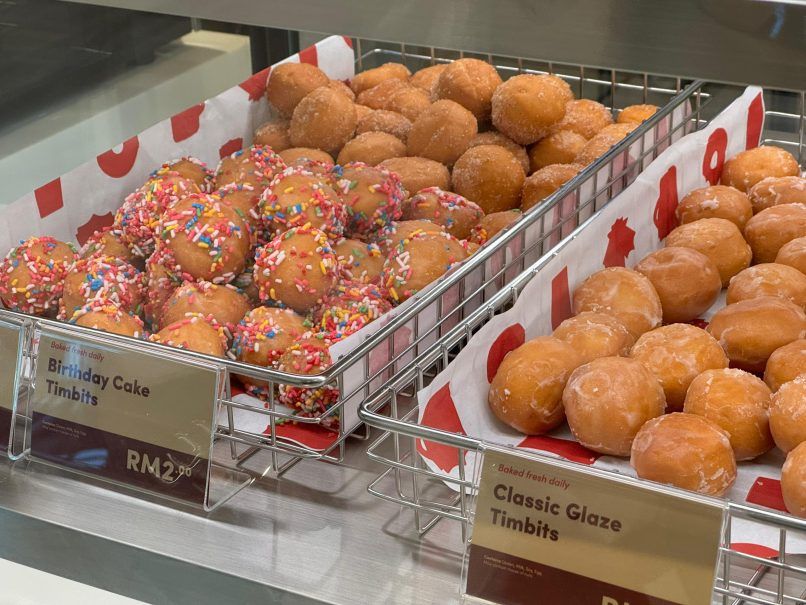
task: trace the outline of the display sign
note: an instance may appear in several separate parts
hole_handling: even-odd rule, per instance
[[[14,403],[17,395],[22,326],[0,320],[0,445],[0,452],[6,453],[11,437]]]
[[[484,454],[471,541],[467,551],[466,594],[504,605],[572,603],[598,605],[708,605],[711,601],[723,521],[723,507],[711,500],[677,496],[664,489],[647,489],[632,482],[616,480],[581,471],[561,462],[546,461],[490,448]]]
[[[31,457],[46,461],[128,485],[199,504],[205,501],[216,396],[219,383],[217,369],[176,356],[164,357],[143,354],[132,348],[113,347],[72,335],[43,332],[40,339],[35,374],[35,387],[31,401],[32,416]]]

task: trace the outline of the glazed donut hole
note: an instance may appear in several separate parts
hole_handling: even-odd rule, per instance
[[[660,326],[662,319],[661,302],[650,280],[640,273],[621,267],[611,267],[590,275],[573,293],[573,310],[576,315],[586,311],[609,314],[617,318],[635,338],[646,332]]]
[[[579,99],[568,102],[565,108],[565,116],[551,129],[556,132],[563,131],[574,132],[589,140],[605,127],[613,124],[613,118],[609,109],[600,103],[587,99]]]
[[[494,415],[503,423],[526,435],[541,435],[561,425],[565,415],[562,401],[563,391],[572,372],[583,363],[575,349],[565,342],[550,336],[532,339],[506,355],[491,383],[488,395],[488,404]]]
[[[516,143],[503,134],[493,130],[483,132],[479,132],[470,143],[469,148],[484,145],[496,145],[502,147],[514,155],[520,164],[525,174],[530,173],[529,162],[529,157],[524,147]]]
[[[800,237],[789,241],[780,248],[775,259],[776,263],[787,265],[799,270],[802,273],[806,274],[806,237]]]
[[[332,246],[338,260],[341,271],[345,278],[351,281],[362,283],[371,283],[376,284],[380,283],[381,275],[386,257],[379,245],[374,243],[368,243],[355,239],[343,238]]]
[[[519,205],[521,191],[523,187],[525,176],[523,169],[514,155],[504,148],[496,145],[480,145],[469,149],[456,161],[452,174],[453,191],[478,204],[485,213],[491,213],[514,209]]]
[[[515,209],[501,212],[486,214],[473,229],[470,237],[470,241],[479,245],[482,245],[494,237],[501,231],[513,224],[523,216],[519,209]]]
[[[594,312],[584,312],[563,321],[554,331],[552,336],[569,343],[580,355],[584,364],[599,358],[619,356],[626,357],[636,340],[626,327],[615,316]]]
[[[357,98],[357,102],[372,109],[392,111],[399,113],[411,121],[415,120],[421,113],[431,105],[431,99],[427,93],[401,80],[386,80],[380,84],[359,94]]]
[[[199,191],[209,192],[212,188],[213,174],[206,164],[200,160],[190,156],[186,156],[179,159],[164,163],[160,168],[154,171],[151,175],[151,179],[175,179],[178,181],[185,179],[193,182],[199,189]]]
[[[802,374],[806,374],[806,339],[798,339],[775,350],[768,359],[764,374],[764,381],[774,393],[785,383],[795,379]]]
[[[377,165],[398,175],[404,189],[408,192],[416,192],[429,187],[436,187],[448,191],[452,189],[450,173],[446,166],[439,162],[424,157],[398,157],[388,159],[381,162]]]
[[[328,85],[330,81],[326,74],[317,67],[306,63],[285,63],[272,68],[267,83],[266,96],[269,103],[281,116],[290,117],[301,100],[317,88]]]
[[[721,344],[730,361],[732,366],[751,372],[762,373],[768,360],[775,350],[793,341],[806,337],[806,315],[802,308],[785,299],[772,297],[760,297],[731,304],[719,310],[712,318],[706,330]]]
[[[715,185],[694,190],[685,196],[680,202],[675,213],[681,225],[705,218],[720,218],[732,221],[742,231],[747,222],[753,215],[753,210],[750,200],[746,194],[732,187],[721,185]]]
[[[257,145],[264,145],[270,147],[276,152],[284,151],[292,146],[289,135],[290,120],[272,120],[262,124],[255,130],[253,138],[253,143]]]
[[[631,452],[631,464],[640,478],[666,484],[710,496],[723,496],[736,480],[737,467],[729,436],[722,428],[705,418],[695,414],[673,413],[652,419],[643,425],[634,439]]]
[[[412,74],[405,65],[398,63],[387,63],[376,68],[366,70],[354,76],[350,82],[350,86],[353,92],[358,95],[365,90],[370,89],[387,80],[397,80],[406,81]]]
[[[63,291],[59,305],[59,313],[56,319],[63,320],[70,318],[74,312],[92,300],[101,299],[119,306],[122,310],[130,313],[139,314],[143,303],[145,284],[142,274],[127,262],[113,257],[96,257],[80,259],[70,265],[63,281]]]
[[[387,159],[406,156],[406,145],[397,137],[384,132],[365,132],[357,136],[346,143],[339,153],[337,159],[337,164],[346,164],[352,162],[362,162],[374,166]]]
[[[395,251],[403,241],[411,238],[419,233],[436,234],[444,233],[445,229],[442,225],[423,219],[415,220],[404,220],[392,222],[388,227],[382,230],[378,237],[378,244],[386,251],[387,255],[391,251]]]
[[[495,89],[492,99],[492,121],[496,129],[517,143],[523,145],[529,145],[548,135],[551,127],[562,120],[565,115],[567,105],[574,97],[568,84],[557,76],[522,74],[509,79]]]
[[[371,110],[365,115],[358,119],[356,130],[356,135],[360,135],[368,132],[380,132],[387,133],[396,137],[404,143],[407,141],[408,135],[412,125],[411,121],[401,114],[393,111],[381,110]]]
[[[263,225],[258,212],[258,206],[260,198],[258,190],[253,185],[246,183],[242,184],[232,183],[223,187],[215,192],[215,195],[219,197],[221,203],[235,211],[242,220],[249,226],[252,244],[256,243],[262,236]]]
[[[84,307],[77,310],[70,319],[69,323],[110,333],[140,339],[146,334],[142,320],[137,316],[123,310],[118,306],[110,302],[97,299],[87,303]]]
[[[495,67],[484,61],[471,58],[462,58],[448,64],[440,73],[433,89],[433,95],[435,99],[448,99],[458,103],[473,113],[478,120],[487,122],[490,118],[492,99],[493,94],[502,81]]]
[[[202,315],[194,314],[171,323],[156,333],[151,335],[149,340],[155,342],[182,349],[189,350],[217,357],[224,357],[227,349],[226,337],[222,328],[212,326]]]
[[[749,266],[752,258],[752,252],[750,247],[735,224],[726,219],[716,218],[706,218],[682,225],[676,228],[668,234],[665,240],[665,246],[691,248],[707,256],[713,263],[719,272],[723,287],[728,285],[732,277]]]
[[[318,162],[332,166],[335,162],[333,156],[324,151],[317,149],[302,147],[292,147],[277,153],[287,166],[298,166],[305,167],[310,162]]]
[[[745,227],[744,236],[752,250],[754,263],[768,263],[773,262],[781,248],[791,240],[806,236],[806,204],[787,204],[770,207],[758,213],[750,219]]]
[[[542,201],[560,188],[578,174],[584,167],[578,164],[555,164],[541,168],[524,180],[521,192],[520,209],[525,212]]]
[[[711,369],[703,372],[693,379],[687,391],[683,408],[685,413],[701,416],[711,421],[728,433],[735,457],[738,461],[751,460],[769,451],[774,445],[769,426],[768,410],[771,402],[772,393],[765,383],[752,374],[736,369]]]
[[[767,296],[778,297],[788,300],[801,307],[806,307],[806,276],[796,269],[785,265],[773,263],[764,263],[749,267],[732,278],[728,288],[726,302],[730,304],[744,300]]]
[[[587,142],[586,138],[579,134],[570,130],[558,130],[539,141],[530,147],[528,154],[530,171],[535,172],[547,166],[555,164],[572,164]]]
[[[409,79],[409,83],[431,95],[438,79],[448,66],[447,62],[438,64],[423,68],[415,72]]]
[[[785,453],[792,451],[806,441],[806,375],[802,375],[781,385],[772,397],[769,413],[770,427],[776,445]]]
[[[144,268],[143,258],[135,256],[129,248],[124,243],[122,239],[122,232],[114,226],[110,226],[97,231],[89,237],[80,250],[79,255],[80,258],[104,257],[113,257],[128,262],[140,270]]]
[[[281,157],[268,146],[253,145],[236,152],[222,159],[217,167],[215,174],[215,186],[219,189],[230,184],[250,184],[262,190],[269,185],[274,176],[287,167]],[[169,204],[165,204],[160,210],[164,210]]]
[[[782,495],[788,512],[802,518],[806,518],[806,445],[801,444],[789,453],[782,469],[781,482]]]
[[[721,184],[732,186],[741,191],[746,192],[762,180],[769,177],[800,176],[800,170],[797,160],[790,153],[779,147],[762,145],[739,153],[725,162],[720,180]]]
[[[446,231],[458,239],[463,240],[469,238],[472,230],[478,223],[484,214],[479,206],[458,194],[447,192],[438,188],[432,187],[420,191],[403,203],[402,220],[429,220],[443,226]]]
[[[640,123],[652,117],[658,110],[658,106],[649,104],[639,104],[626,107],[619,112],[616,122],[619,123]]]
[[[467,149],[479,130],[475,116],[461,105],[449,100],[438,100],[425,109],[413,123],[408,137],[407,150],[409,156],[424,157],[451,166]]]
[[[719,297],[722,287],[721,279],[717,268],[707,256],[691,248],[671,246],[660,249],[646,256],[633,269],[646,276],[654,287],[659,297],[663,311],[663,319],[664,323],[687,322],[699,317],[713,305]]]
[[[654,375],[640,363],[628,358],[613,356],[598,358],[577,368],[571,373],[563,392],[562,401],[569,426],[573,435],[584,447],[599,453],[616,456],[629,456],[633,441],[640,428],[648,421],[663,414],[666,407],[664,393]]]
[[[355,106],[349,98],[334,89],[323,86],[311,92],[300,101],[294,110],[289,127],[290,140],[294,147],[311,147],[335,154],[353,137],[357,121]]]
[[[728,360],[719,343],[707,331],[689,324],[677,323],[659,327],[640,336],[630,351],[630,357],[640,362],[656,376],[664,391],[668,408],[673,411],[682,410],[688,388],[694,378],[706,370],[728,368]]]
[[[164,305],[161,317],[161,322],[167,325],[175,323],[190,315],[198,314],[203,317],[211,317],[214,321],[223,326],[234,326],[252,309],[248,299],[235,288],[228,285],[218,285],[203,281],[197,282],[187,282],[178,287]]]
[[[754,214],[773,206],[794,203],[806,204],[806,178],[799,176],[786,176],[782,177],[768,177],[761,180],[748,191],[748,195]]]
[[[347,224],[344,232],[349,236],[366,239],[399,218],[401,214],[401,206],[406,194],[397,175],[381,167],[374,167],[359,163],[351,163],[343,166],[336,182],[336,188],[341,198],[347,213]]]

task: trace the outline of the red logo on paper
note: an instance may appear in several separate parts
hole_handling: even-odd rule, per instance
[[[421,424],[428,427],[465,435],[464,431],[449,390],[450,385],[446,384],[435,393],[427,403],[422,417]],[[430,460],[445,472],[449,472],[459,465],[458,451],[455,447],[417,439],[417,451],[424,457]]]
[[[564,320],[572,316],[573,314],[569,289],[568,272],[567,267],[564,267],[552,280],[551,284],[552,292],[551,321],[552,325],[552,329],[556,329]]]
[[[746,497],[746,501],[751,504],[755,504],[766,507],[786,512],[786,508],[782,493],[780,480],[764,477],[758,477],[751,487]]]
[[[299,59],[301,63],[307,63],[318,67],[318,52],[316,46],[312,45],[304,49],[299,52]]]
[[[759,144],[764,120],[764,113],[762,93],[758,94],[749,105],[748,109],[746,135],[746,149],[756,148]]]
[[[628,226],[628,218],[620,217],[614,221],[608,234],[608,245],[603,260],[604,267],[612,267],[616,266],[623,267],[626,265],[626,260],[631,252],[635,249],[634,240],[636,233],[633,229]]]
[[[517,323],[506,328],[494,341],[489,350],[487,360],[487,378],[488,382],[492,382],[502,361],[508,353],[522,345],[525,341],[525,330],[521,325]]]
[[[657,229],[659,239],[663,240],[678,224],[676,215],[676,211],[678,204],[678,198],[676,174],[676,166],[671,166],[665,174],[661,178],[659,184],[659,197],[656,203],[654,215],[654,223]]]
[[[778,556],[779,552],[777,550],[761,545],[749,543],[731,543],[730,548],[738,552],[762,558],[772,559]]]
[[[236,138],[228,141],[222,145],[219,149],[219,157],[222,159],[243,148],[243,138]]]
[[[553,453],[568,460],[588,465],[592,464],[601,456],[574,441],[542,435],[540,436],[528,436],[516,447],[524,448]]]
[[[239,87],[248,93],[249,100],[254,102],[261,99],[265,92],[270,71],[270,67],[264,69],[245,80],[239,84]]]
[[[135,136],[125,141],[120,152],[116,152],[112,149],[97,156],[96,160],[99,166],[104,173],[113,178],[120,178],[128,174],[131,170],[136,160],[139,148],[139,139]]]
[[[200,124],[200,117],[206,105],[202,103],[193,106],[173,116],[171,120],[172,135],[175,142],[180,142],[189,138],[199,130]]]
[[[112,225],[114,218],[113,213],[109,212],[103,215],[99,215],[93,214],[88,221],[79,227],[76,232],[76,238],[79,244],[83,246],[90,237],[97,231],[99,231],[105,227]]]
[[[705,320],[700,318],[696,318],[688,322],[689,324],[702,329],[706,329],[709,324],[709,322]]]
[[[703,158],[702,173],[704,177],[710,185],[717,185],[720,179],[725,159],[728,139],[727,134],[724,128],[717,128],[709,137],[705,153]]]
[[[63,197],[60,178],[54,180],[36,189],[34,194],[40,217],[43,218],[55,212],[63,207]]]

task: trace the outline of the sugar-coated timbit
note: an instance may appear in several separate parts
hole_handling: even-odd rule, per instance
[[[227,336],[225,330],[210,317],[197,313],[190,313],[180,319],[169,323],[157,333],[151,335],[149,340],[178,348],[197,352],[217,357],[224,357],[227,350]]]
[[[703,329],[689,324],[676,323],[660,327],[645,333],[637,340],[630,353],[630,357],[642,363],[655,375],[663,388],[669,410],[674,411],[682,410],[687,390],[693,379],[706,370],[728,368],[728,359],[719,343]]]
[[[511,153],[521,165],[525,175],[530,172],[529,156],[525,148],[512,140],[505,135],[494,130],[480,132],[472,139],[469,148],[485,145],[496,145],[502,147]]]
[[[145,334],[143,322],[138,316],[123,310],[113,303],[96,298],[74,312],[68,323],[80,326],[100,330],[114,334],[136,338],[142,338]]]
[[[683,412],[704,417],[718,425],[728,433],[735,456],[738,461],[751,460],[770,450],[774,445],[769,426],[768,411],[771,399],[770,389],[756,376],[738,369],[711,369],[701,373],[692,381],[687,391],[683,408]]]
[[[492,121],[497,129],[519,144],[526,145],[532,144],[548,134],[552,126],[561,121],[565,114],[567,103],[573,99],[573,95],[568,84],[556,76],[522,74],[510,78],[496,89],[492,98]]]
[[[761,211],[748,221],[744,230],[744,236],[752,250],[754,263],[764,263],[773,262],[782,246],[794,239],[806,236],[806,204],[793,203],[784,205],[774,206]]]
[[[383,160],[378,166],[398,175],[404,189],[411,194],[429,187],[438,187],[446,191],[451,190],[451,180],[450,173],[445,165],[430,159],[419,157],[400,157]]]
[[[63,283],[70,267],[77,258],[76,252],[72,246],[50,237],[32,237],[10,250],[0,265],[0,300],[10,309],[36,315],[52,316],[57,313],[60,298],[63,292]]]
[[[715,314],[706,329],[721,344],[733,366],[751,372],[762,372],[768,359],[776,349],[793,341],[806,337],[806,315],[802,308],[782,298],[763,297],[741,301],[724,307]]]
[[[458,103],[473,113],[478,120],[489,120],[493,93],[502,81],[495,67],[486,62],[471,58],[464,58],[451,62],[441,72],[433,89],[433,94],[436,99],[448,99]]]
[[[733,186],[741,191],[746,192],[763,179],[769,177],[799,176],[800,172],[797,160],[788,152],[778,147],[772,146],[760,146],[739,153],[725,162],[720,181],[724,185]]]
[[[761,180],[748,191],[749,199],[752,205],[753,212],[757,213],[770,207],[778,205],[795,203],[806,204],[806,178],[799,176],[786,176],[782,177],[768,177]]]
[[[521,218],[522,214],[518,209],[486,214],[472,230],[470,240],[474,244],[482,245],[498,234],[501,231],[514,223]]]
[[[231,183],[248,183],[261,190],[269,185],[274,176],[286,167],[285,163],[279,155],[269,147],[261,145],[252,145],[221,159],[215,173],[215,185],[220,188]]]
[[[806,275],[806,237],[800,237],[789,241],[780,248],[775,259],[776,263],[787,265],[797,269]]]
[[[353,162],[362,162],[373,167],[387,159],[406,156],[406,146],[400,139],[393,135],[385,132],[365,132],[348,141],[338,154],[337,163],[342,164]]]
[[[307,225],[322,231],[330,238],[338,240],[343,234],[347,218],[346,212],[338,194],[326,181],[324,177],[314,174],[301,167],[290,167],[275,177],[269,187],[264,190],[259,203],[259,211],[270,236],[274,236],[293,227],[301,227]]]
[[[726,219],[718,218],[705,218],[675,228],[666,238],[665,246],[684,247],[694,249],[708,257],[714,264],[719,272],[723,287],[727,286],[733,276],[749,266],[752,256],[752,252],[750,247],[735,224]]]
[[[747,194],[732,187],[721,185],[716,185],[697,189],[687,194],[680,202],[676,210],[676,215],[680,223],[684,224],[705,218],[721,218],[733,222],[741,231],[753,214],[753,209]]]
[[[415,72],[409,79],[410,84],[419,88],[431,95],[433,91],[437,81],[442,73],[448,67],[449,63],[442,63],[423,68]]]
[[[806,444],[801,444],[789,453],[782,469],[781,482],[782,495],[788,512],[802,518],[806,518]]]
[[[318,387],[301,387],[288,384],[281,384],[278,390],[278,399],[280,403],[294,410],[295,415],[302,417],[322,417],[338,402],[340,394],[335,382]],[[278,361],[278,369],[291,374],[304,375],[320,374],[333,364],[328,349],[327,341],[309,336],[291,345]],[[335,413],[322,419],[319,425],[333,429],[338,428],[340,417]]]
[[[806,373],[782,385],[775,393],[772,398],[770,408],[770,426],[776,445],[785,453],[791,451],[806,441]]]
[[[393,111],[401,114],[411,121],[415,120],[422,112],[430,106],[431,100],[426,92],[403,81],[394,79],[385,81],[370,89],[366,90],[359,94],[356,100],[358,104],[377,110]]]
[[[575,314],[587,311],[599,312],[614,316],[621,321],[635,338],[660,325],[662,320],[662,309],[660,300],[650,280],[638,272],[620,267],[612,267],[590,275],[573,293],[573,309]]]
[[[600,131],[583,146],[574,160],[574,162],[584,165],[590,164],[606,153],[628,135],[633,130],[639,126],[635,123],[624,123],[620,124],[614,124],[607,126]]]
[[[658,110],[658,106],[649,104],[640,104],[626,107],[619,112],[617,119],[617,123],[640,123],[652,117]]]
[[[339,271],[338,260],[325,233],[309,226],[293,228],[276,236],[273,240],[256,252],[254,272],[255,281],[259,287],[259,293],[261,301],[284,305],[304,314],[321,301],[337,284]]]
[[[398,63],[387,63],[376,68],[366,70],[354,76],[350,82],[350,85],[354,93],[358,95],[363,91],[374,87],[387,80],[394,79],[406,81],[412,74],[405,65]]]
[[[773,392],[777,391],[781,385],[794,379],[802,374],[806,374],[806,339],[798,339],[775,350],[768,359],[764,374],[764,380]]]
[[[480,145],[469,149],[456,161],[452,175],[453,188],[459,194],[479,205],[486,214],[513,209],[519,205],[525,174],[518,160],[506,148],[496,145]]]
[[[524,212],[543,201],[547,197],[556,191],[580,172],[584,166],[577,164],[552,164],[538,170],[524,180],[521,195],[520,208]]]
[[[203,161],[191,156],[186,156],[162,164],[161,167],[153,171],[150,176],[151,179],[165,179],[176,180],[172,178],[177,176],[182,179],[186,179],[194,182],[202,192],[208,192],[212,191],[214,183],[214,174]]]
[[[334,342],[352,334],[380,317],[392,308],[385,292],[376,285],[356,282],[344,282],[333,290],[313,312],[313,329],[330,342]]]
[[[575,438],[585,447],[599,453],[617,456],[629,456],[635,435],[646,422],[663,414],[666,408],[664,392],[653,374],[639,362],[628,358],[611,356],[598,358],[575,369],[571,374],[563,391],[562,400],[569,426]]]
[[[574,132],[589,140],[607,126],[613,124],[613,118],[609,109],[600,103],[587,99],[579,99],[568,102],[565,108],[565,116],[551,129],[555,132],[564,131]]]
[[[334,171],[336,192],[340,195],[347,214],[346,235],[353,237],[366,238],[387,226],[401,217],[401,204],[405,196],[405,192],[396,174],[380,166],[373,167],[359,162],[353,162]]]
[[[248,225],[235,210],[223,204],[217,196],[206,194],[193,194],[176,203],[163,214],[160,220],[160,245],[171,251],[175,263],[174,272],[180,269],[194,278],[220,283],[228,283],[244,270],[251,245]]]
[[[564,341],[548,336],[533,339],[507,354],[501,363],[492,381],[488,395],[488,403],[492,411],[499,420],[525,435],[538,435],[548,432],[561,424],[565,415],[562,403],[563,390],[572,372],[583,363],[577,351]]]
[[[289,132],[290,120],[270,120],[260,125],[254,132],[253,141],[254,145],[268,146],[278,153],[291,147]]]
[[[393,135],[404,143],[407,141],[408,135],[412,125],[412,122],[402,114],[393,111],[383,110],[372,110],[366,115],[359,118],[357,123],[356,132],[356,136],[369,132],[381,132]]]
[[[71,265],[64,279],[64,287],[59,309],[59,319],[64,320],[69,319],[75,311],[93,299],[101,299],[118,305],[122,310],[139,315],[143,301],[145,285],[144,277],[137,269],[125,261],[112,257],[95,257],[80,259]]]
[[[617,318],[608,314],[593,312],[584,312],[565,320],[553,331],[553,336],[570,344],[580,355],[583,362],[587,363],[601,357],[627,356],[635,342],[635,338]]]
[[[558,130],[539,141],[530,147],[528,155],[530,172],[535,172],[547,166],[555,164],[572,164],[587,142],[586,138],[576,132],[569,130]]]
[[[324,72],[314,65],[303,63],[285,63],[272,68],[266,85],[266,96],[268,101],[282,116],[290,117],[296,107],[303,98],[311,92],[320,87],[328,85],[330,80]]]
[[[727,290],[726,303],[731,304],[738,301],[767,296],[780,297],[789,300],[799,306],[806,307],[806,276],[796,269],[783,264],[771,263],[763,263],[748,268],[733,277]]]
[[[443,226],[448,233],[461,240],[467,239],[484,214],[482,210],[478,205],[455,193],[448,192],[436,187],[431,187],[419,191],[403,203],[403,220],[416,220],[421,219],[430,220]]]
[[[441,100],[434,103],[424,110],[413,123],[407,140],[407,152],[409,156],[425,157],[450,166],[466,151],[478,131],[478,125],[475,116],[461,105],[449,100]]]
[[[200,315],[204,317],[212,317],[219,325],[229,327],[238,323],[252,307],[246,296],[242,294],[234,287],[230,285],[218,285],[203,281],[197,282],[187,282],[178,287],[163,306],[161,320],[163,324],[172,324],[179,321],[189,315]]]
[[[354,104],[348,97],[331,88],[321,86],[301,100],[294,110],[289,128],[289,136],[294,147],[307,147],[320,149],[329,153],[336,153],[353,137],[357,122],[357,116]]]
[[[722,289],[722,284],[718,269],[707,256],[691,248],[670,246],[652,252],[639,262],[634,269],[648,278],[652,283],[660,299],[663,312],[663,319],[665,323],[686,322],[699,317],[715,303]]]
[[[673,413],[650,420],[643,426],[634,439],[631,454],[631,464],[640,478],[667,484],[711,496],[721,496],[734,484],[737,472],[736,463],[728,434],[713,422],[695,414]]]
[[[389,292],[393,301],[397,303],[405,301],[447,272],[453,265],[467,258],[467,252],[458,240],[444,231],[429,233],[416,231],[392,248],[385,263],[381,283]]]

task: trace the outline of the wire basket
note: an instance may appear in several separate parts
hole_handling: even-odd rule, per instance
[[[362,406],[361,416],[367,423],[384,431],[368,450],[369,457],[387,468],[368,488],[374,496],[411,508],[416,530],[422,535],[441,519],[458,520],[464,533],[468,524],[470,497],[474,491],[474,474],[465,454],[479,450],[481,443],[478,439],[418,425],[417,393],[444,368],[473,335],[494,316],[510,308],[526,284],[542,267],[544,261],[538,261],[453,327],[386,386]],[[746,553],[730,546],[730,529],[736,520],[770,525],[780,531],[780,552],[785,554],[787,536],[793,531],[806,532],[806,522],[770,511],[730,503],[729,520],[719,579],[714,593],[723,603],[803,603],[806,589],[806,570],[803,559],[788,563],[785,555],[772,559]],[[793,153],[803,163],[806,151],[804,141],[806,93],[791,91],[765,91],[766,117],[762,143],[778,145]],[[736,97],[737,88],[697,81],[672,102],[685,108],[686,122],[675,125],[680,132],[687,133],[705,124]],[[454,476],[428,468],[416,450],[419,439],[455,449],[459,473]],[[758,568],[742,581],[741,567],[749,561]],[[548,244],[551,232],[543,233],[543,243]],[[670,131],[667,136],[672,140],[676,132]],[[653,150],[647,149],[648,158],[653,155]],[[666,141],[662,139],[657,144],[660,148]],[[775,586],[768,586],[773,576]],[[762,588],[753,588],[754,582]]]

